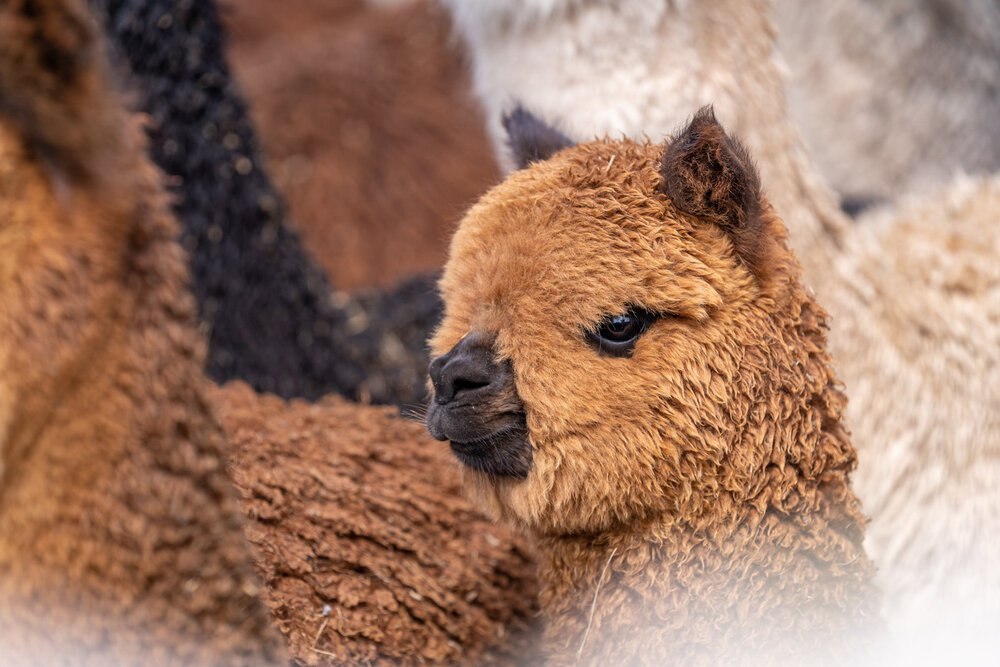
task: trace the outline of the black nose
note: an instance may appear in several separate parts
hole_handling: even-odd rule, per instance
[[[436,358],[430,363],[429,372],[434,388],[436,402],[443,405],[464,397],[470,396],[477,390],[490,386],[503,372],[494,359],[491,340],[480,334],[469,334],[447,353]]]

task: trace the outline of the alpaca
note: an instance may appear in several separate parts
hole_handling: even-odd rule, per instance
[[[255,565],[264,585],[263,597],[296,659],[310,665],[318,658],[337,664],[397,663],[401,660],[437,663],[520,664],[538,652],[537,589],[532,554],[526,542],[486,519],[463,498],[455,466],[419,423],[393,418],[390,409],[354,405],[331,395],[315,405],[258,395],[239,382],[214,393],[222,422],[233,445],[233,474],[248,521],[246,535],[259,554]]]
[[[457,473],[425,453],[434,444],[420,428],[374,408],[338,403],[297,407],[241,390],[212,391],[203,371],[205,351],[187,286],[185,260],[160,176],[147,157],[141,117],[126,112],[103,51],[103,41],[83,7],[73,0],[19,0],[0,5],[0,468],[0,664],[148,664],[308,664],[353,659],[374,663],[497,660],[531,645],[534,572],[527,548],[503,529],[489,527],[457,494]],[[216,401],[226,412],[225,432],[216,417]],[[243,530],[260,552],[248,548]]]
[[[658,138],[672,133],[689,109],[713,102],[723,123],[744,138],[758,161],[771,203],[789,227],[790,243],[803,265],[803,278],[831,314],[830,348],[850,396],[846,419],[860,456],[854,486],[872,520],[866,533],[867,551],[878,565],[888,624],[918,656],[939,649],[943,658],[955,659],[954,632],[970,632],[986,651],[1000,651],[993,629],[1000,617],[1000,493],[1000,383],[996,382],[1000,312],[1000,231],[994,220],[1000,207],[1000,176],[963,178],[886,209],[874,211],[851,224],[812,165],[786,113],[781,69],[765,1],[666,2],[635,0],[619,3],[512,0],[449,4],[472,53],[477,91],[486,109],[496,145],[513,165],[499,122],[500,111],[516,98],[574,140],[603,134]]]
[[[90,5],[106,27],[119,62],[129,69],[129,83],[137,94],[139,108],[152,119],[147,128],[152,159],[166,173],[177,216],[182,224],[182,241],[189,253],[192,285],[209,339],[208,373],[217,381],[244,379],[259,391],[315,399],[333,390],[352,399],[400,405],[418,403],[425,394],[426,336],[440,317],[440,301],[433,287],[434,277],[418,277],[395,288],[354,297],[331,289],[326,276],[302,245],[268,176],[246,108],[233,82],[223,52],[224,41],[215,3],[210,0],[90,0]]]
[[[781,55],[788,65],[788,110],[819,170],[837,192],[858,203],[889,198],[951,178],[959,169],[972,173],[989,173],[1000,169],[1000,138],[996,120],[1000,115],[1000,6],[992,0],[913,2],[906,0],[840,0],[810,7],[794,0],[777,0],[773,10]]]
[[[4,466],[0,501],[0,663],[157,664],[278,664],[285,653],[258,593],[235,496],[223,463],[227,447],[201,388],[203,352],[193,327],[191,299],[175,291],[185,272],[156,174],[142,155],[141,129],[123,108],[109,82],[100,46],[86,12],[77,3],[13,0],[0,6],[0,402],[0,456]]]
[[[799,269],[746,151],[725,133],[707,107],[667,146],[606,139],[567,148],[512,175],[470,210],[454,238],[441,283],[446,316],[431,342],[434,398],[427,415],[428,430],[447,441],[464,466],[464,483],[485,509],[531,535],[539,551],[546,652],[550,664],[720,664],[801,660],[846,661],[872,640],[878,608],[873,568],[862,547],[865,518],[848,482],[857,459],[841,421],[846,401],[826,350],[826,314],[798,281]],[[559,136],[522,111],[508,121],[515,147]],[[543,158],[561,143],[552,140],[524,157]]]
[[[470,90],[467,70],[457,52],[457,41],[448,39],[450,22],[444,9],[426,0],[398,8],[369,7],[359,0],[317,3],[309,0],[293,0],[277,6],[271,0],[242,0],[228,8],[223,16],[230,38],[229,61],[248,102],[276,186],[284,196],[305,243],[339,289],[387,285],[414,272],[439,271],[446,256],[448,239],[467,205],[498,181],[498,172],[480,112]]]

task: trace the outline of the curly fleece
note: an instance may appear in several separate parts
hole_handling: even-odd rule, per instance
[[[158,174],[146,159],[142,131],[110,86],[102,44],[79,3],[17,0],[0,7],[0,300],[0,393],[12,416],[0,439],[0,455],[5,471],[0,491],[0,654],[1,664],[278,664],[285,650],[260,600],[238,506],[225,465],[226,442],[204,396],[204,348],[195,330],[194,303],[184,289],[185,267]]]
[[[699,192],[717,199],[722,189],[741,197],[756,176],[751,165],[743,183],[668,183],[685,176],[661,170],[664,146],[605,140],[576,146],[512,175],[471,209],[455,236],[441,285],[446,305],[445,319],[432,340],[432,353],[443,354],[471,330],[495,334],[498,356],[511,359],[526,412],[535,463],[526,480],[498,479],[466,469],[465,485],[487,510],[533,535],[539,549],[547,650],[551,664],[715,664],[733,661],[845,657],[862,642],[877,611],[872,566],[862,548],[865,519],[848,481],[857,459],[841,421],[846,402],[826,350],[826,314],[799,283],[800,267],[785,243],[785,229],[764,199],[760,203],[760,235],[753,254],[740,254],[746,243],[719,225],[683,212],[692,202],[670,200],[661,192]],[[637,344],[631,358],[602,357],[586,341],[583,332],[632,306],[663,314]],[[718,129],[706,152],[726,153],[714,141],[730,141]]]

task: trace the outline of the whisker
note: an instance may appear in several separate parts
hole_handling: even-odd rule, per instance
[[[400,409],[400,416],[404,419],[421,423],[424,423],[428,414],[429,404],[421,402],[422,403],[404,404]]]

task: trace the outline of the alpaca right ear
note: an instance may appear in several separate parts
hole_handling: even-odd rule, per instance
[[[540,120],[519,105],[511,112],[503,115],[502,122],[508,136],[508,141],[519,169],[533,162],[544,161],[562,149],[572,146],[574,142],[557,130]]]
[[[738,257],[751,272],[759,276],[761,271],[761,256],[766,245],[762,195],[757,170],[747,151],[740,142],[728,135],[716,119],[711,105],[699,110],[685,129],[666,146],[661,162],[661,190],[680,211],[716,224],[729,234]]]

